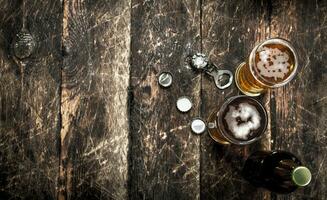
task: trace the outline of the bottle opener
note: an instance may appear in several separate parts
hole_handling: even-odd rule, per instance
[[[207,56],[201,53],[198,53],[192,56],[192,67],[196,69],[197,70],[201,70],[205,72],[209,75],[213,77],[216,87],[220,89],[225,89],[229,87],[232,83],[233,79],[233,75],[231,71],[227,70],[217,69],[219,68],[215,65],[211,63],[209,63]],[[222,81],[224,76],[228,76],[228,82],[224,84],[223,83]]]

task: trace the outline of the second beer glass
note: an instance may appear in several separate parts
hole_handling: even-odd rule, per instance
[[[214,111],[210,116],[208,120],[208,127],[209,135],[217,142],[223,144],[231,144],[244,145],[252,143],[260,139],[266,129],[268,120],[266,111],[262,105],[256,100],[250,97],[243,95],[230,97],[222,106],[219,110]]]

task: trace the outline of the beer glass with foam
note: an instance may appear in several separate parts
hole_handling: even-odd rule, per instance
[[[298,66],[298,60],[297,55],[293,46],[287,41],[283,39],[277,38],[273,38],[265,41],[257,45],[252,51],[247,61],[239,65],[235,73],[235,81],[237,86],[242,93],[249,96],[257,96],[266,91],[267,89],[280,87],[290,82],[294,77],[296,73]]]
[[[243,95],[230,97],[222,106],[219,110],[214,111],[210,116],[208,120],[208,128],[209,134],[213,140],[219,143],[224,144],[231,144],[244,145],[252,143],[260,139],[265,131],[267,126],[267,114],[265,108],[256,100],[250,97]]]

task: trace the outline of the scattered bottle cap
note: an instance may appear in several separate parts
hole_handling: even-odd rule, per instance
[[[184,96],[179,98],[178,99],[176,105],[177,105],[177,109],[182,112],[188,112],[192,107],[192,103],[189,97]]]
[[[172,85],[173,78],[171,73],[167,72],[164,72],[160,73],[160,74],[158,78],[158,81],[159,85],[165,88],[166,88]]]
[[[204,121],[200,118],[196,118],[192,120],[191,125],[191,130],[196,134],[202,134],[206,129],[206,125]]]
[[[196,54],[192,56],[192,66],[197,69],[205,69],[207,67],[208,63],[208,57],[204,54],[200,53],[196,53]]]

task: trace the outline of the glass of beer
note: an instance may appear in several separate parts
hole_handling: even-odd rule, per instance
[[[252,51],[247,61],[240,64],[237,69],[235,73],[235,82],[240,91],[244,94],[250,96],[257,96],[266,91],[267,89],[280,87],[286,84],[291,81],[294,77],[296,73],[298,66],[298,58],[294,48],[289,42],[283,39],[277,38],[273,38],[265,41],[257,45]]]
[[[209,134],[213,140],[221,144],[229,144],[246,145],[255,142],[261,138],[266,129],[268,120],[266,111],[262,104],[253,98],[249,97],[245,95],[230,97],[222,106],[219,110],[214,111],[209,117],[208,122],[208,128]]]

